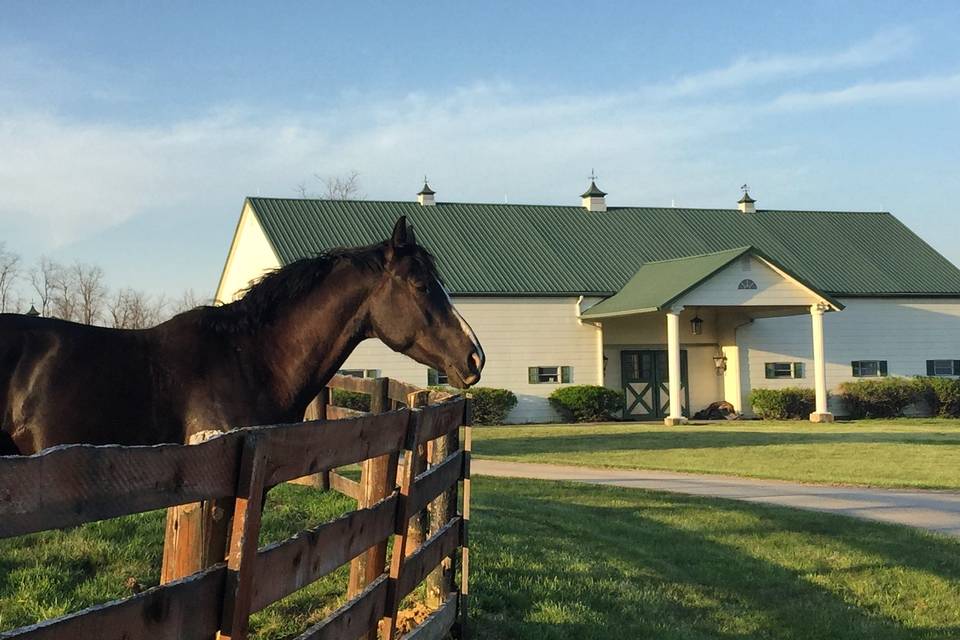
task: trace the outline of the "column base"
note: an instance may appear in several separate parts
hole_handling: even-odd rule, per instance
[[[834,414],[827,412],[814,412],[809,415],[810,422],[815,423],[830,423],[834,422]]]
[[[664,419],[664,426],[677,426],[685,424],[688,422],[688,418],[684,417],[668,417]]]

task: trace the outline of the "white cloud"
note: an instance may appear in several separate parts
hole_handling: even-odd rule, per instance
[[[911,31],[905,28],[881,33],[847,48],[832,52],[783,55],[756,55],[742,58],[725,67],[685,76],[657,91],[662,97],[680,97],[706,93],[711,91],[760,85],[772,80],[794,78],[820,73],[832,72],[871,67],[901,56],[912,48],[915,38]]]
[[[768,107],[773,110],[814,109],[857,104],[867,102],[939,99],[960,96],[960,74],[894,81],[860,83],[834,90],[788,92],[776,98]]]

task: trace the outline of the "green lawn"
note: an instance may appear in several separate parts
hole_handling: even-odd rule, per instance
[[[960,489],[960,420],[903,420],[871,420],[819,425],[804,422],[775,422],[741,421],[669,427],[654,423],[612,423],[577,425],[516,425],[474,428],[474,456],[518,461],[636,469],[650,469],[723,474],[812,482],[877,486]]]
[[[471,608],[475,639],[739,638],[944,639],[960,637],[960,540],[903,528],[808,512],[608,487],[480,477],[474,481]],[[123,581],[133,576],[146,586],[157,582],[162,539],[162,513],[152,513],[0,542],[0,631],[127,594]],[[343,570],[257,615],[253,625],[257,639],[290,637],[341,602],[347,576]],[[270,494],[263,541],[277,539],[303,526],[322,521],[350,507],[350,500],[300,487],[282,486]]]

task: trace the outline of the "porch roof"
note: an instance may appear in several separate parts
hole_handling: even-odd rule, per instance
[[[583,312],[580,316],[585,319],[596,319],[667,310],[673,303],[735,260],[747,254],[755,256],[798,283],[839,310],[844,306],[825,293],[817,289],[752,246],[745,246],[734,249],[663,261],[649,262],[643,265],[617,293]]]

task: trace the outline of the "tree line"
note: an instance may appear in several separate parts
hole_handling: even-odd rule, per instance
[[[128,329],[140,329],[153,326],[178,313],[203,304],[211,304],[212,300],[198,295],[191,289],[186,291],[178,298],[169,298],[164,295],[152,296],[141,290],[128,287],[112,290],[106,285],[104,272],[99,266],[77,262],[67,265],[42,256],[32,265],[25,265],[19,255],[7,249],[4,243],[0,242],[0,313],[25,313],[33,305],[42,316],[89,324]]]

